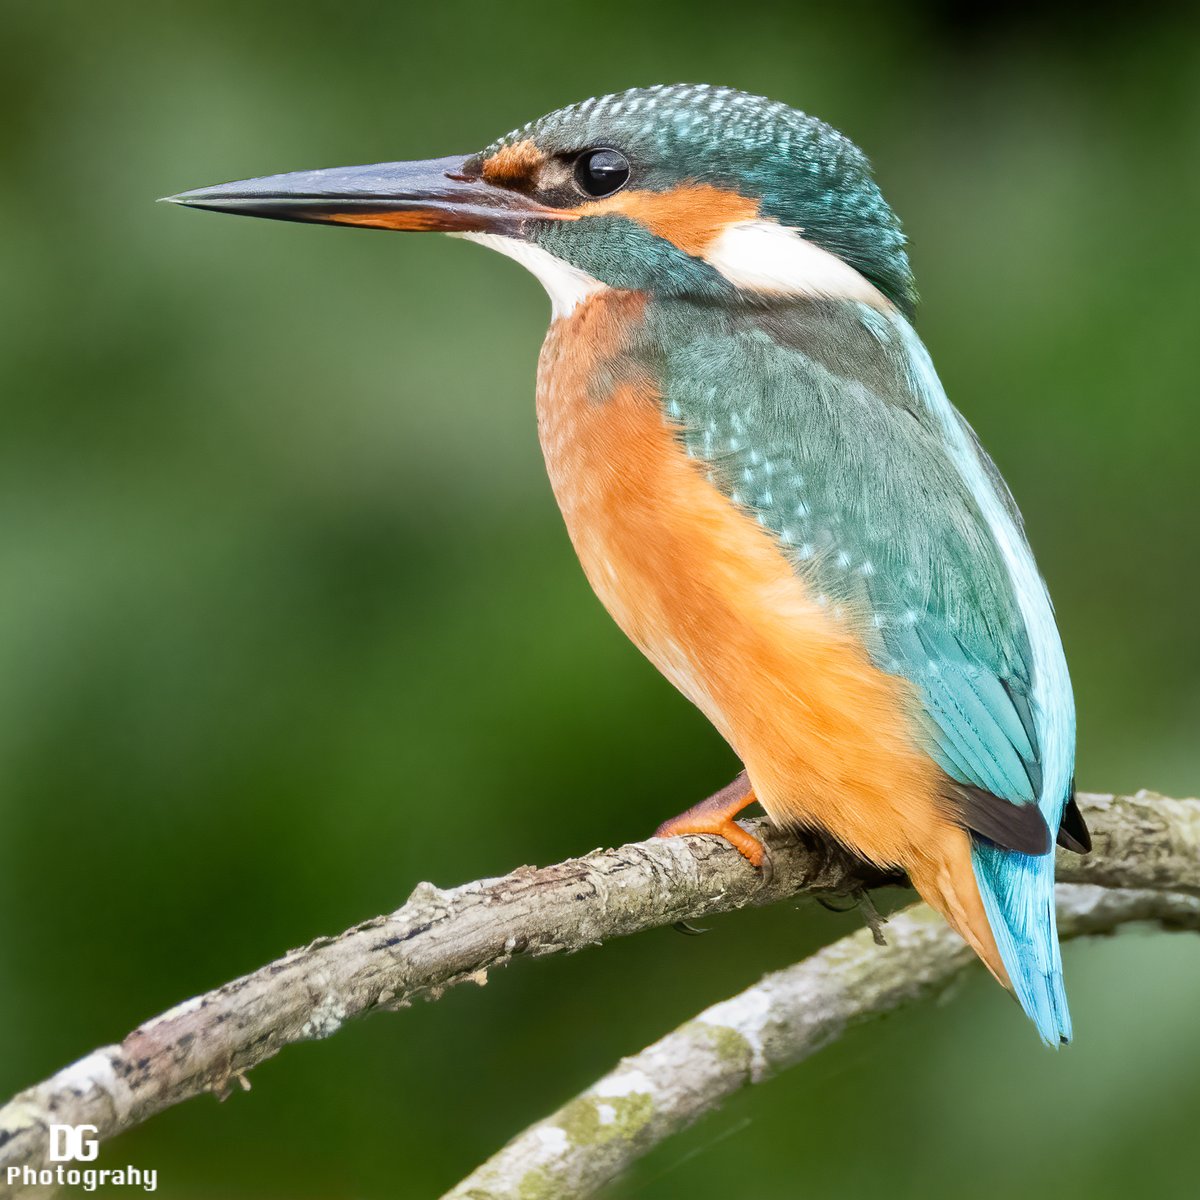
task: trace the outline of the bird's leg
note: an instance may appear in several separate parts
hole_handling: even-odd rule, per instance
[[[887,924],[887,918],[880,913],[866,888],[859,888],[856,894],[859,909],[867,926],[871,931],[874,942],[878,946],[887,946],[887,942],[883,927]]]
[[[664,838],[694,834],[712,834],[722,837],[729,842],[755,867],[763,866],[764,847],[758,840],[735,823],[733,817],[756,799],[746,773],[742,771],[731,783],[713,795],[659,826],[654,836]]]

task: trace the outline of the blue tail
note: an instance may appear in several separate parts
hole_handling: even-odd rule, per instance
[[[1036,857],[1002,849],[989,843],[973,842],[972,859],[975,875],[991,928],[1017,998],[1047,1045],[1056,1046],[1070,1041],[1071,1029],[1056,926],[1053,852]]]

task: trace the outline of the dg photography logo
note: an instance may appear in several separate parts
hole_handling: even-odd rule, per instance
[[[47,1159],[56,1166],[39,1168],[28,1166],[6,1168],[6,1182],[9,1187],[52,1187],[75,1186],[91,1192],[103,1187],[140,1187],[147,1192],[155,1192],[158,1184],[157,1169],[142,1169],[132,1165],[117,1168],[79,1167],[65,1165],[71,1163],[91,1163],[99,1157],[98,1127],[88,1124],[78,1125],[50,1124],[48,1128]]]
[[[93,1125],[50,1125],[49,1130],[49,1158],[54,1162],[77,1161],[94,1161],[98,1155],[98,1140],[86,1137],[85,1134],[95,1134],[99,1129]]]

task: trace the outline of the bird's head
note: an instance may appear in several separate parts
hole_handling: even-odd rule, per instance
[[[521,261],[546,285],[558,315],[569,311],[582,295],[608,286],[721,301],[760,303],[796,296],[847,297],[910,311],[916,297],[900,224],[882,197],[862,151],[831,127],[783,104],[730,89],[698,84],[643,88],[589,100],[550,113],[469,156],[274,175],[186,192],[169,199],[190,206],[271,218],[395,230],[447,232],[480,241]]]

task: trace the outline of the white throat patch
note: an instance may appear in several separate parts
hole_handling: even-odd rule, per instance
[[[858,300],[879,309],[891,310],[892,304],[864,276],[837,256],[805,240],[800,232],[768,220],[754,219],[729,224],[705,251],[704,259],[734,285],[744,290],[779,296],[809,296],[818,298]]]
[[[522,240],[501,235],[476,232],[450,234],[489,247],[519,262],[539,280],[549,295],[552,305],[552,319],[569,316],[580,303],[590,296],[606,289],[607,285],[538,246]]]

